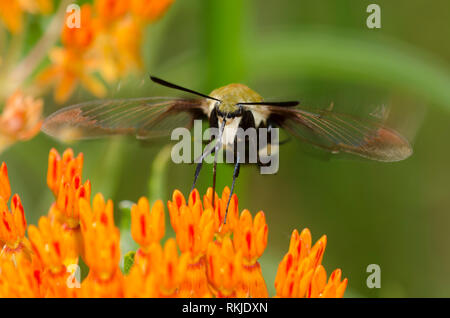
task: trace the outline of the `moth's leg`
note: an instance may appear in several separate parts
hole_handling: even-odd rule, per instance
[[[214,210],[215,208],[214,204],[215,199],[215,195],[216,181],[216,173],[217,161],[216,157],[218,152],[217,150],[216,152],[214,148],[214,153],[213,170],[213,183],[212,200],[212,206]]]
[[[190,193],[191,191],[191,194],[193,190],[194,190],[198,176],[202,167],[203,163],[203,159],[201,157],[201,161],[197,164],[195,172],[194,179],[191,189]]]
[[[202,167],[204,158],[208,156],[214,149],[213,147],[210,151],[210,149],[205,150],[202,155],[199,159],[199,161],[196,167],[193,184],[191,189],[191,193],[194,190],[199,174]]]
[[[204,158],[210,154],[214,152],[214,157],[213,178],[214,176],[213,185],[213,191],[215,191],[215,171],[217,162],[216,159],[216,154],[222,146],[222,142],[221,142],[224,129],[225,128],[226,120],[223,120],[222,124],[219,130],[219,134],[216,142],[214,146],[211,150],[206,150],[202,155],[199,160],[200,160],[196,168],[193,185],[191,191],[194,189],[198,176],[202,167]],[[212,204],[214,208],[214,206],[215,192],[213,192],[212,199]]]
[[[227,214],[229,206],[234,189],[236,178],[238,177],[240,168],[240,162],[239,153],[237,153],[235,166],[233,175],[233,179],[230,193],[227,204],[225,214],[224,220],[224,224],[226,224]]]

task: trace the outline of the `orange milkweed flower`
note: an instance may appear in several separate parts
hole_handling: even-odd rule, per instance
[[[83,238],[81,234],[79,222],[79,201],[81,197],[90,201],[91,193],[91,185],[88,179],[83,185],[81,178],[84,158],[82,152],[75,157],[72,149],[67,149],[61,157],[53,147],[49,154],[47,176],[47,184],[55,196],[55,203],[50,207],[49,216],[52,221],[60,224],[64,231],[64,234],[67,238],[67,244],[71,244],[72,248],[69,249],[65,263],[68,264],[76,263],[78,256],[83,254]]]
[[[232,241],[230,237],[226,237],[219,245],[217,242],[210,242],[208,247],[207,258],[208,266],[207,268],[208,280],[215,296],[218,297],[237,297],[236,290],[242,279],[242,256],[241,252],[235,252]]]
[[[323,297],[334,297],[339,298],[343,297],[347,284],[347,279],[341,280],[341,270],[337,269],[331,274],[327,283],[326,278],[326,272],[324,268],[321,264],[326,245],[326,236],[322,236],[311,248],[311,234],[308,229],[304,229],[300,234],[295,230],[293,231],[288,253],[284,257],[279,266],[275,282],[278,297],[306,297],[310,298]]]
[[[112,83],[120,77],[142,69],[143,63],[141,55],[141,48],[144,27],[158,18],[168,9],[173,0],[135,0],[131,1],[115,0],[96,0],[92,5],[84,4],[81,9],[81,28],[71,28],[65,23],[61,36],[63,47],[56,47],[50,50],[49,55],[52,64],[38,75],[37,80],[42,86],[55,86],[54,99],[59,103],[64,103],[71,95],[79,83],[98,98],[106,96],[106,88],[103,82],[95,76],[96,71],[106,83]]]
[[[0,168],[0,197],[1,197],[6,201],[8,201],[11,195],[11,189],[8,175],[7,168],[6,164],[3,162]]]
[[[40,278],[42,286],[42,292],[44,297],[69,297],[74,291],[70,289],[67,283],[69,278],[69,274],[65,263],[72,247],[70,243],[66,243],[68,239],[64,232],[63,228],[57,224],[51,222],[47,217],[44,216],[39,219],[38,226],[30,225],[28,229],[28,234],[34,253],[39,261],[41,269]]]
[[[233,194],[229,204],[226,222],[224,225],[226,208],[230,194],[230,189],[226,186],[224,189],[220,198],[215,193],[214,208],[212,206],[212,192],[213,192],[211,187],[207,189],[206,195],[204,195],[203,200],[204,208],[206,209],[210,208],[214,210],[214,227],[215,235],[216,240],[220,242],[223,238],[232,234],[233,229],[234,229],[239,218],[238,201],[237,195]]]
[[[81,6],[80,28],[71,28],[65,23],[61,36],[64,48],[56,47],[50,50],[49,57],[51,61],[51,65],[45,69],[38,75],[37,79],[40,84],[46,86],[51,85],[55,85],[54,98],[59,103],[63,103],[68,99],[75,89],[78,83],[85,87],[89,91],[98,97],[104,97],[106,93],[106,89],[101,81],[92,74],[95,72],[96,63],[94,59],[90,57],[89,50],[94,42],[98,26],[92,16],[92,7],[88,4]]]
[[[53,4],[51,0],[10,0],[8,1],[0,1],[0,21],[2,21],[10,32],[14,34],[20,33],[23,29],[23,18],[24,12],[33,13],[38,13],[47,14],[51,12],[53,8]]]
[[[13,258],[19,254],[23,254],[28,257],[30,257],[31,249],[29,242],[26,238],[25,235],[27,224],[25,216],[24,209],[19,196],[16,193],[11,200],[11,212],[7,205],[11,195],[11,191],[6,164],[3,162],[0,168],[0,241],[2,248],[0,251],[0,257]]]
[[[154,251],[154,244],[159,245],[159,242],[164,235],[165,230],[164,207],[161,200],[156,201],[151,210],[149,204],[148,199],[144,197],[141,197],[138,202],[131,207],[131,234],[135,242],[137,242],[140,246],[135,255],[135,263],[142,268],[141,269],[142,274],[145,275],[149,272],[149,268],[152,257],[152,251]]]
[[[81,176],[83,167],[84,157],[81,152],[76,158],[72,149],[70,148],[64,151],[62,158],[56,149],[52,148],[49,154],[47,176],[47,185],[52,191],[56,198],[57,197],[63,180],[67,181],[71,181],[77,175]]]
[[[90,51],[89,55],[94,61],[96,70],[98,70],[104,80],[109,83],[112,83],[120,77],[141,69],[143,64],[140,52],[141,48],[143,32],[141,24],[130,16],[126,15],[113,23],[106,23],[101,26],[98,31],[93,49]]]
[[[253,220],[249,210],[243,210],[237,223],[234,232],[234,245],[236,249],[241,251],[243,256],[242,271],[242,281],[238,289],[238,295],[246,295],[249,297],[267,297],[268,294],[264,279],[262,275],[260,264],[257,260],[263,253],[267,245],[268,233],[268,227],[265,221],[264,213],[261,211],[257,213]]]
[[[172,239],[167,240],[163,249],[159,243],[165,232],[164,213],[164,207],[162,201],[156,201],[150,212],[149,201],[143,196],[131,209],[131,233],[133,238],[140,246],[135,255],[134,263],[125,282],[125,290],[127,297],[178,297],[179,287],[183,279],[183,273],[187,270],[190,253],[183,253],[181,257],[178,256],[176,241]]]
[[[146,22],[151,22],[161,17],[174,1],[172,0],[131,0],[131,9],[134,15],[142,19]]]
[[[164,235],[165,231],[164,206],[161,200],[156,201],[151,210],[149,204],[148,199],[144,197],[141,197],[136,205],[135,203],[131,209],[131,233],[134,240],[139,244],[141,249],[146,252],[152,243],[158,243]]]
[[[178,297],[179,293],[180,285],[183,282],[184,274],[188,265],[189,256],[186,252],[180,256],[178,255],[176,242],[173,238],[169,238],[165,244],[163,249],[159,243],[152,243],[147,252],[147,256],[144,260],[145,264],[141,261],[136,260],[125,279],[125,297]]]
[[[35,298],[42,297],[41,290],[41,271],[35,268],[34,263],[27,257],[19,253],[14,259],[2,258],[0,256],[0,298]]]
[[[209,242],[213,240],[214,228],[213,210],[209,209],[203,210],[202,204],[197,190],[192,191],[189,201],[189,205],[186,204],[186,200],[179,190],[175,190],[172,197],[172,201],[168,201],[168,207],[172,226],[176,233],[176,241],[182,253],[189,253],[190,260],[185,273],[185,279],[180,289],[180,293],[181,297],[205,297],[210,295],[206,273],[206,269],[205,256]]]
[[[43,101],[40,99],[34,99],[33,97],[24,95],[21,91],[17,91],[9,97],[6,102],[2,113],[0,116],[0,150],[3,150],[17,141],[24,141],[30,139],[39,133],[42,122],[42,117]]]
[[[79,83],[86,89],[98,98],[103,98],[106,94],[106,89],[104,85],[94,74],[96,61],[90,57],[70,49],[56,47],[50,50],[49,55],[51,61],[51,65],[42,71],[37,78],[38,83],[42,86],[54,85],[54,97],[55,101],[61,104],[67,101],[72,94]]]
[[[113,23],[118,20],[125,15],[129,8],[129,1],[117,0],[96,0],[94,5],[97,13],[101,21],[102,25]]]
[[[91,47],[90,46],[94,43],[96,33],[96,29],[98,26],[93,18],[92,7],[88,4],[86,4],[81,7],[80,14],[80,27],[71,27],[66,23],[63,28],[61,35],[61,40],[65,48],[70,49],[74,51],[82,53]],[[66,14],[66,20],[69,16],[69,13]]]
[[[197,190],[191,191],[188,200],[176,189],[167,205],[172,226],[176,233],[176,238],[169,238],[163,246],[160,242],[165,233],[164,205],[159,200],[150,208],[147,198],[141,198],[131,209],[132,224],[131,231],[133,239],[140,245],[128,274],[124,276],[119,268],[120,256],[120,233],[114,222],[112,200],[105,201],[101,194],[97,194],[90,204],[89,196],[76,195],[81,186],[82,154],[75,157],[72,150],[67,149],[61,157],[55,149],[50,152],[47,182],[57,198],[48,216],[41,217],[37,226],[28,226],[29,242],[25,237],[26,223],[19,197],[15,194],[11,200],[11,213],[6,205],[12,193],[5,163],[0,168],[0,242],[3,247],[0,259],[0,297],[267,297],[267,289],[258,260],[266,249],[268,234],[268,228],[263,211],[259,212],[253,217],[248,210],[243,210],[238,217],[237,196],[233,196],[230,205],[229,217],[226,227],[220,224],[229,194],[229,189],[225,188],[220,198],[215,194],[214,211],[212,205],[212,188],[208,190],[202,201]],[[279,265],[275,282],[276,297],[343,297],[347,284],[340,269],[334,270],[329,277],[321,264],[328,238],[324,235],[312,246],[310,230],[306,229],[299,234],[295,229],[292,234],[289,249]],[[70,255],[78,255],[72,238],[66,234],[70,224],[77,226],[84,249],[83,259],[89,268],[89,275],[78,285],[68,265],[77,265],[77,258],[73,259]],[[70,179],[70,188],[60,186]],[[65,203],[62,208],[57,201]],[[74,222],[67,222],[67,216]]]
[[[120,254],[120,233],[118,228],[114,226],[113,208],[113,204],[111,200],[105,201],[101,194],[97,194],[94,198],[91,206],[87,200],[83,198],[80,199],[80,217],[81,229],[84,240],[84,248],[85,252],[84,257],[86,263],[90,269],[89,273],[86,279],[82,282],[80,294],[83,297],[119,297],[123,296],[123,276],[119,268]]]

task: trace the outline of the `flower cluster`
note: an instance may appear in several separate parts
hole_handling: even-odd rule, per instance
[[[38,75],[38,82],[43,86],[55,85],[54,96],[56,101],[62,103],[68,99],[79,83],[97,97],[103,97],[106,93],[106,89],[103,83],[95,74],[99,73],[106,82],[111,83],[133,71],[140,69],[142,65],[140,50],[143,35],[142,31],[145,25],[158,19],[169,7],[173,0],[95,0],[93,4],[84,4],[81,8],[79,27],[71,23],[73,13],[67,13],[66,20],[61,37],[62,47],[54,47],[49,53],[51,64]]]
[[[131,235],[139,247],[134,256],[131,267],[123,273],[119,266],[121,258],[120,243],[120,232],[114,223],[113,202],[96,193],[91,201],[91,186],[89,181],[82,182],[83,154],[76,156],[70,148],[61,155],[53,148],[49,155],[47,183],[55,198],[47,216],[41,216],[37,226],[27,226],[23,207],[17,194],[12,197],[9,210],[8,203],[11,192],[6,165],[2,164],[0,171],[0,243],[2,247],[0,255],[0,297],[268,297],[267,287],[261,271],[259,260],[266,247],[268,238],[268,226],[262,210],[253,216],[248,210],[239,211],[236,193],[231,198],[226,225],[223,223],[230,190],[225,188],[220,197],[210,188],[202,198],[197,190],[193,190],[187,199],[177,189],[173,193],[172,198],[167,204],[171,225],[177,235],[162,242],[166,229],[164,205],[159,199],[152,206],[144,196],[131,207]],[[280,263],[275,283],[277,297],[342,297],[347,285],[347,279],[342,279],[341,269],[334,270],[328,279],[325,269],[321,264],[326,245],[326,236],[321,237],[313,246],[310,231],[306,229],[300,233],[293,231],[288,252]],[[77,268],[81,257],[87,265],[90,272],[81,283],[77,277]]]
[[[79,83],[96,96],[103,97],[106,93],[105,83],[112,83],[132,72],[142,69],[141,46],[145,26],[155,21],[165,13],[174,0],[94,0],[81,6],[80,10],[70,11],[66,1],[61,1],[52,20],[59,21],[63,14],[67,12],[61,32],[59,23],[50,23],[46,31],[25,58],[16,52],[14,47],[21,47],[11,40],[22,42],[19,34],[23,32],[24,13],[39,14],[48,14],[53,12],[53,0],[9,0],[0,2],[0,23],[5,25],[12,36],[3,39],[9,39],[11,43],[1,43],[11,47],[12,52],[6,55],[4,59],[0,58],[0,86],[0,99],[5,100],[3,112],[0,116],[0,152],[17,141],[27,140],[35,136],[40,130],[43,101],[32,97],[42,93],[43,89],[53,86],[55,100],[60,103],[66,102]],[[51,63],[39,72],[35,71],[47,54]],[[61,46],[53,46],[60,34]],[[37,73],[35,80],[26,82],[27,78]],[[24,88],[30,82],[30,89]],[[28,95],[23,95],[22,89],[26,91]]]
[[[0,1],[0,21],[6,26],[8,30],[14,34],[20,33],[23,29],[23,18],[24,12],[33,13],[38,13],[47,14],[51,12],[53,8],[53,1],[49,0],[29,0],[25,1],[21,0],[10,0],[6,1]]]
[[[1,115],[0,116],[0,152],[17,141],[24,141],[33,137],[38,133],[39,133],[42,121],[41,117],[42,115],[43,101],[40,99],[34,99],[33,97],[25,95],[20,91],[16,91],[13,95],[10,96],[6,102]]]

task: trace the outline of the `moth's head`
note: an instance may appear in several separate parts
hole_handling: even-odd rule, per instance
[[[229,85],[216,89],[211,92],[210,96],[220,100],[220,102],[213,100],[208,100],[209,105],[211,110],[215,108],[217,112],[218,118],[232,118],[237,117],[242,115],[242,106],[239,106],[239,103],[261,102],[263,100],[261,96],[257,93],[245,85],[241,84],[229,84]]]

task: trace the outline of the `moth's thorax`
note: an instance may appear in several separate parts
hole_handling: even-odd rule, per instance
[[[235,104],[241,103],[256,102],[260,102],[264,99],[257,93],[245,85],[241,84],[230,84],[223,87],[216,89],[211,92],[210,96],[218,99],[222,101],[219,105],[219,111],[224,114],[232,113],[238,110],[238,106]],[[218,103],[212,100],[208,100],[208,107],[210,113],[214,107]]]

